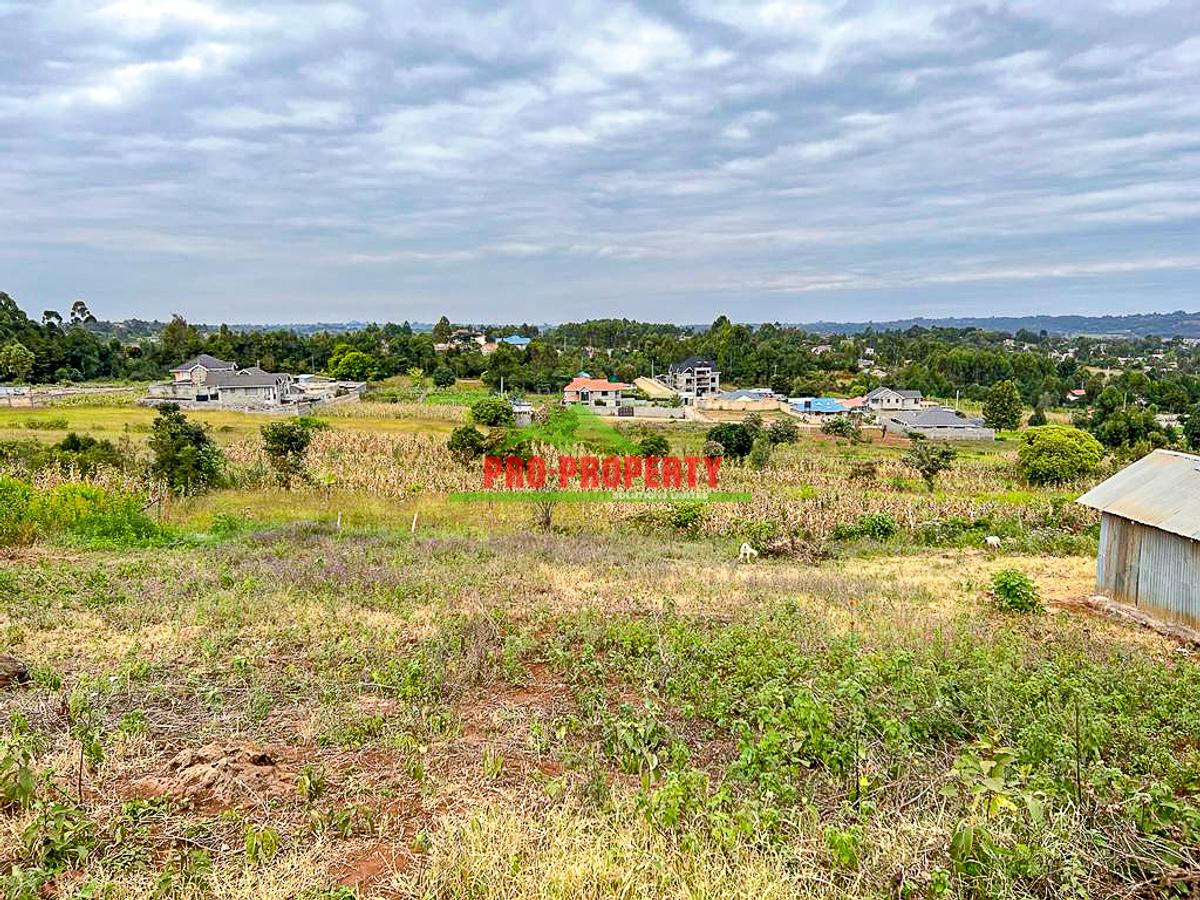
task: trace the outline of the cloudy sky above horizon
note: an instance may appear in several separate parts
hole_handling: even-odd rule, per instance
[[[1035,0],[905,3],[703,0],[456,2],[220,2],[216,0],[0,0],[0,286],[33,315],[83,297],[102,318],[186,316],[194,321],[279,322],[366,320],[555,321],[611,316],[704,323],[721,312],[741,321],[876,320],[911,316],[1128,312],[1200,307],[1200,3],[1151,0]]]

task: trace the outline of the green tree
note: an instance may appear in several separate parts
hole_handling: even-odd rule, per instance
[[[751,412],[744,417],[741,423],[743,428],[748,432],[752,440],[756,439],[763,430],[763,423],[762,416],[756,412]]]
[[[1048,421],[1043,407],[1038,404],[1034,409],[1027,422],[1028,427],[1036,427],[1045,426]]]
[[[930,492],[934,490],[937,477],[943,472],[951,468],[957,457],[957,453],[954,448],[941,444],[925,441],[915,441],[902,456],[902,462],[921,476]]]
[[[440,343],[447,343],[452,333],[452,326],[447,317],[443,315],[434,326],[432,332],[435,342]]]
[[[24,382],[28,380],[33,370],[36,360],[34,353],[18,341],[14,340],[0,349],[0,372],[16,382]]]
[[[447,366],[443,365],[435,369],[432,378],[434,385],[439,388],[447,388],[452,387],[455,383],[456,379],[454,371]]]
[[[161,404],[153,424],[149,444],[152,455],[151,472],[163,480],[174,493],[185,495],[199,493],[216,484],[219,478],[221,466],[221,453],[204,425],[189,421],[177,404]]]
[[[328,372],[335,379],[361,382],[373,379],[376,375],[378,367],[376,359],[371,355],[362,351],[347,348],[340,355],[336,350],[329,363]]]
[[[664,457],[670,455],[670,446],[668,440],[660,434],[647,434],[638,442],[638,452],[643,456]]]
[[[776,444],[795,443],[798,438],[798,428],[790,418],[784,417],[773,421],[766,432],[771,441]]]
[[[983,405],[983,413],[985,422],[989,427],[1000,430],[1014,430],[1020,427],[1022,415],[1022,405],[1020,391],[1015,381],[1007,379],[995,383],[989,391]]]
[[[265,453],[280,485],[289,490],[294,478],[303,478],[305,474],[305,459],[316,430],[326,427],[323,422],[301,418],[295,420],[275,422],[262,426],[261,431]]]
[[[1093,436],[1082,430],[1062,425],[1048,425],[1028,429],[1021,437],[1021,444],[1018,450],[1018,472],[1032,484],[1056,484],[1070,481],[1087,475],[1094,471],[1104,456],[1104,448]]]
[[[764,433],[760,433],[754,440],[749,455],[749,462],[752,468],[760,470],[765,468],[769,464],[773,443],[768,435]]]
[[[1200,451],[1200,404],[1197,404],[1191,411],[1183,423],[1183,433],[1189,447],[1193,450]]]
[[[825,420],[821,425],[822,433],[837,437],[845,438],[853,442],[859,441],[861,437],[861,425],[857,416],[840,415]]]
[[[515,417],[511,405],[503,398],[496,396],[488,396],[476,401],[471,408],[471,415],[473,422],[486,427],[510,426],[515,423]]]
[[[707,432],[706,440],[720,444],[726,457],[733,459],[743,459],[750,451],[754,440],[742,424],[726,423],[714,427]]]
[[[448,441],[448,449],[460,462],[467,463],[484,454],[486,448],[484,436],[472,425],[463,425],[453,430]]]

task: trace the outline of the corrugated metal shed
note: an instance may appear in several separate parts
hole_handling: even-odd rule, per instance
[[[1078,498],[1078,503],[1115,516],[1195,540],[1200,540],[1200,456],[1164,450],[1155,450]]]

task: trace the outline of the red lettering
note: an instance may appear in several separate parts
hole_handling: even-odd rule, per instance
[[[722,461],[722,457],[706,457],[704,461],[705,462],[707,481],[709,487],[714,489],[717,485],[717,473]]]
[[[612,489],[617,488],[621,485],[622,471],[622,460],[616,457],[607,457],[603,460],[602,469],[602,477],[605,488]]]
[[[489,455],[484,457],[484,488],[491,488],[496,477],[500,475],[503,470],[503,461],[498,457]]]
[[[645,486],[650,489],[661,488],[662,484],[660,478],[659,467],[660,458],[655,456],[648,456],[645,461]]]
[[[640,457],[634,456],[627,456],[624,460],[624,477],[623,484],[625,489],[630,489],[635,479],[642,474],[642,461]]]
[[[599,487],[599,461],[596,457],[588,456],[582,458],[581,475],[580,487],[584,489],[595,489]]]
[[[532,457],[527,461],[525,474],[527,483],[530,487],[538,489],[542,488],[545,484],[546,480],[546,468],[545,461],[540,457]]]
[[[574,457],[568,456],[560,456],[559,461],[558,472],[559,484],[561,488],[566,488],[570,479],[578,472],[578,462]]]
[[[509,456],[505,458],[505,487],[508,489],[524,487],[524,462],[520,457],[514,456]]]
[[[671,456],[663,459],[662,464],[662,478],[664,487],[677,489],[681,487],[681,475],[682,471],[681,462],[677,457]]]
[[[687,484],[688,488],[695,488],[697,485],[697,467],[699,462],[699,458],[694,456],[687,456],[685,460],[687,471]]]

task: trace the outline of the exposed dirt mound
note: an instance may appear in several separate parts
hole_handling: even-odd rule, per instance
[[[293,793],[296,778],[273,753],[247,743],[217,742],[195,749],[184,749],[168,763],[166,776],[150,776],[139,780],[132,785],[141,796],[169,795],[173,797],[190,799],[202,805],[225,806]]]

